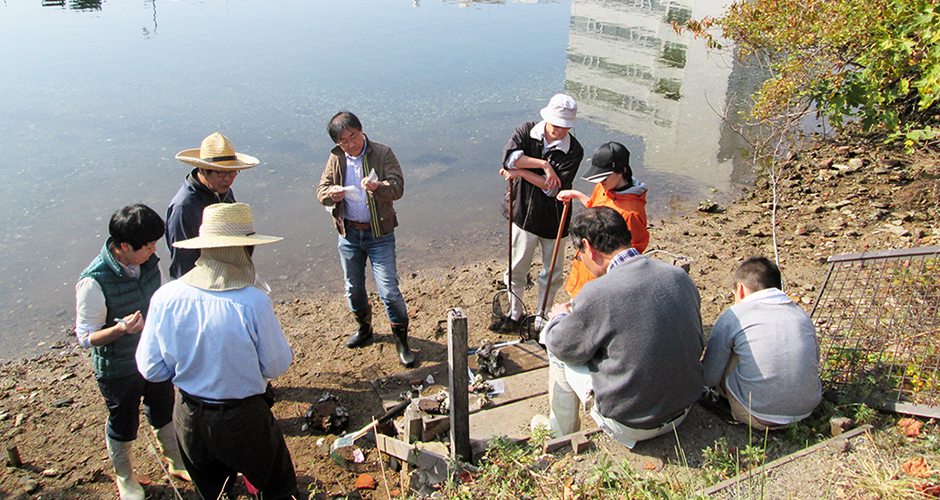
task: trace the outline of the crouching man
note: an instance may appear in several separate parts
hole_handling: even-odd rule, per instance
[[[819,349],[814,326],[808,314],[781,290],[781,275],[777,265],[763,257],[750,257],[740,265],[734,275],[734,305],[724,312],[714,325],[703,360],[706,385],[728,400],[733,418],[758,430],[782,427],[808,417],[821,400],[821,386],[818,367]]]
[[[292,351],[280,326],[262,281],[257,278],[252,258],[254,246],[275,242],[282,238],[255,234],[252,210],[244,203],[217,203],[205,209],[198,237],[175,242],[175,247],[202,250],[194,268],[178,279],[163,286],[153,295],[136,358],[141,375],[152,381],[170,380],[180,389],[173,416],[184,461],[199,495],[205,500],[216,500],[224,489],[231,489],[239,471],[268,500],[307,498],[298,491],[294,467],[281,430],[270,408],[274,401],[265,396],[268,381],[286,372],[292,359]]]
[[[638,441],[673,432],[702,394],[703,379],[701,357],[704,345],[700,312],[700,296],[691,278],[680,268],[639,254],[631,245],[631,234],[622,216],[610,207],[587,208],[574,218],[570,227],[571,239],[578,253],[577,257],[597,279],[586,283],[573,302],[554,305],[542,335],[549,354],[550,429],[555,433],[565,435],[580,430],[579,406],[583,404],[597,424],[613,439],[631,449]],[[536,426],[545,416],[537,416],[532,422]]]

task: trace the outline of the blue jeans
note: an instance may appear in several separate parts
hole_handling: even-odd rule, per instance
[[[338,236],[338,247],[344,274],[345,294],[352,312],[358,316],[369,311],[370,306],[365,284],[365,267],[367,257],[370,261],[380,297],[385,305],[387,315],[391,324],[405,324],[408,320],[407,311],[404,299],[399,289],[396,261],[396,248],[394,231],[375,239],[370,230],[362,230],[346,225],[346,237]]]

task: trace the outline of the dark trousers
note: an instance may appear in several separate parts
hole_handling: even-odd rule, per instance
[[[269,407],[260,395],[238,400],[229,400],[221,404],[208,403],[181,393],[175,406],[174,419],[183,460],[198,493],[205,500],[216,500],[223,488],[229,490],[239,471],[258,489],[265,500],[306,499],[298,490],[293,464],[280,428]]]
[[[171,422],[174,405],[174,387],[170,380],[158,383],[147,382],[139,373],[123,377],[110,379],[97,379],[99,389],[105,400],[109,413],[107,435],[114,440],[123,442],[135,440],[138,434],[139,422],[139,407],[142,399],[145,406],[145,415],[152,427],[161,428]]]

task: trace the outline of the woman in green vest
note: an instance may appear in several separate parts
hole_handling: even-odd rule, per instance
[[[124,207],[112,215],[109,225],[110,236],[99,254],[83,272],[76,286],[76,319],[75,332],[81,347],[92,348],[92,359],[97,381],[109,412],[106,433],[107,447],[115,472],[121,500],[144,500],[144,491],[138,481],[131,462],[131,449],[138,432],[140,401],[144,402],[146,415],[169,463],[169,473],[178,479],[189,480],[178,449],[172,418],[175,391],[171,382],[153,383],[146,381],[137,370],[135,354],[151,297],[161,284],[161,276],[155,251],[157,241],[164,235],[164,222],[156,212],[141,203]]]

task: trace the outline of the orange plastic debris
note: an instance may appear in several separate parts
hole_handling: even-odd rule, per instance
[[[355,488],[360,489],[368,489],[372,490],[376,488],[376,480],[371,476],[367,474],[361,474],[357,479],[355,483]]]

